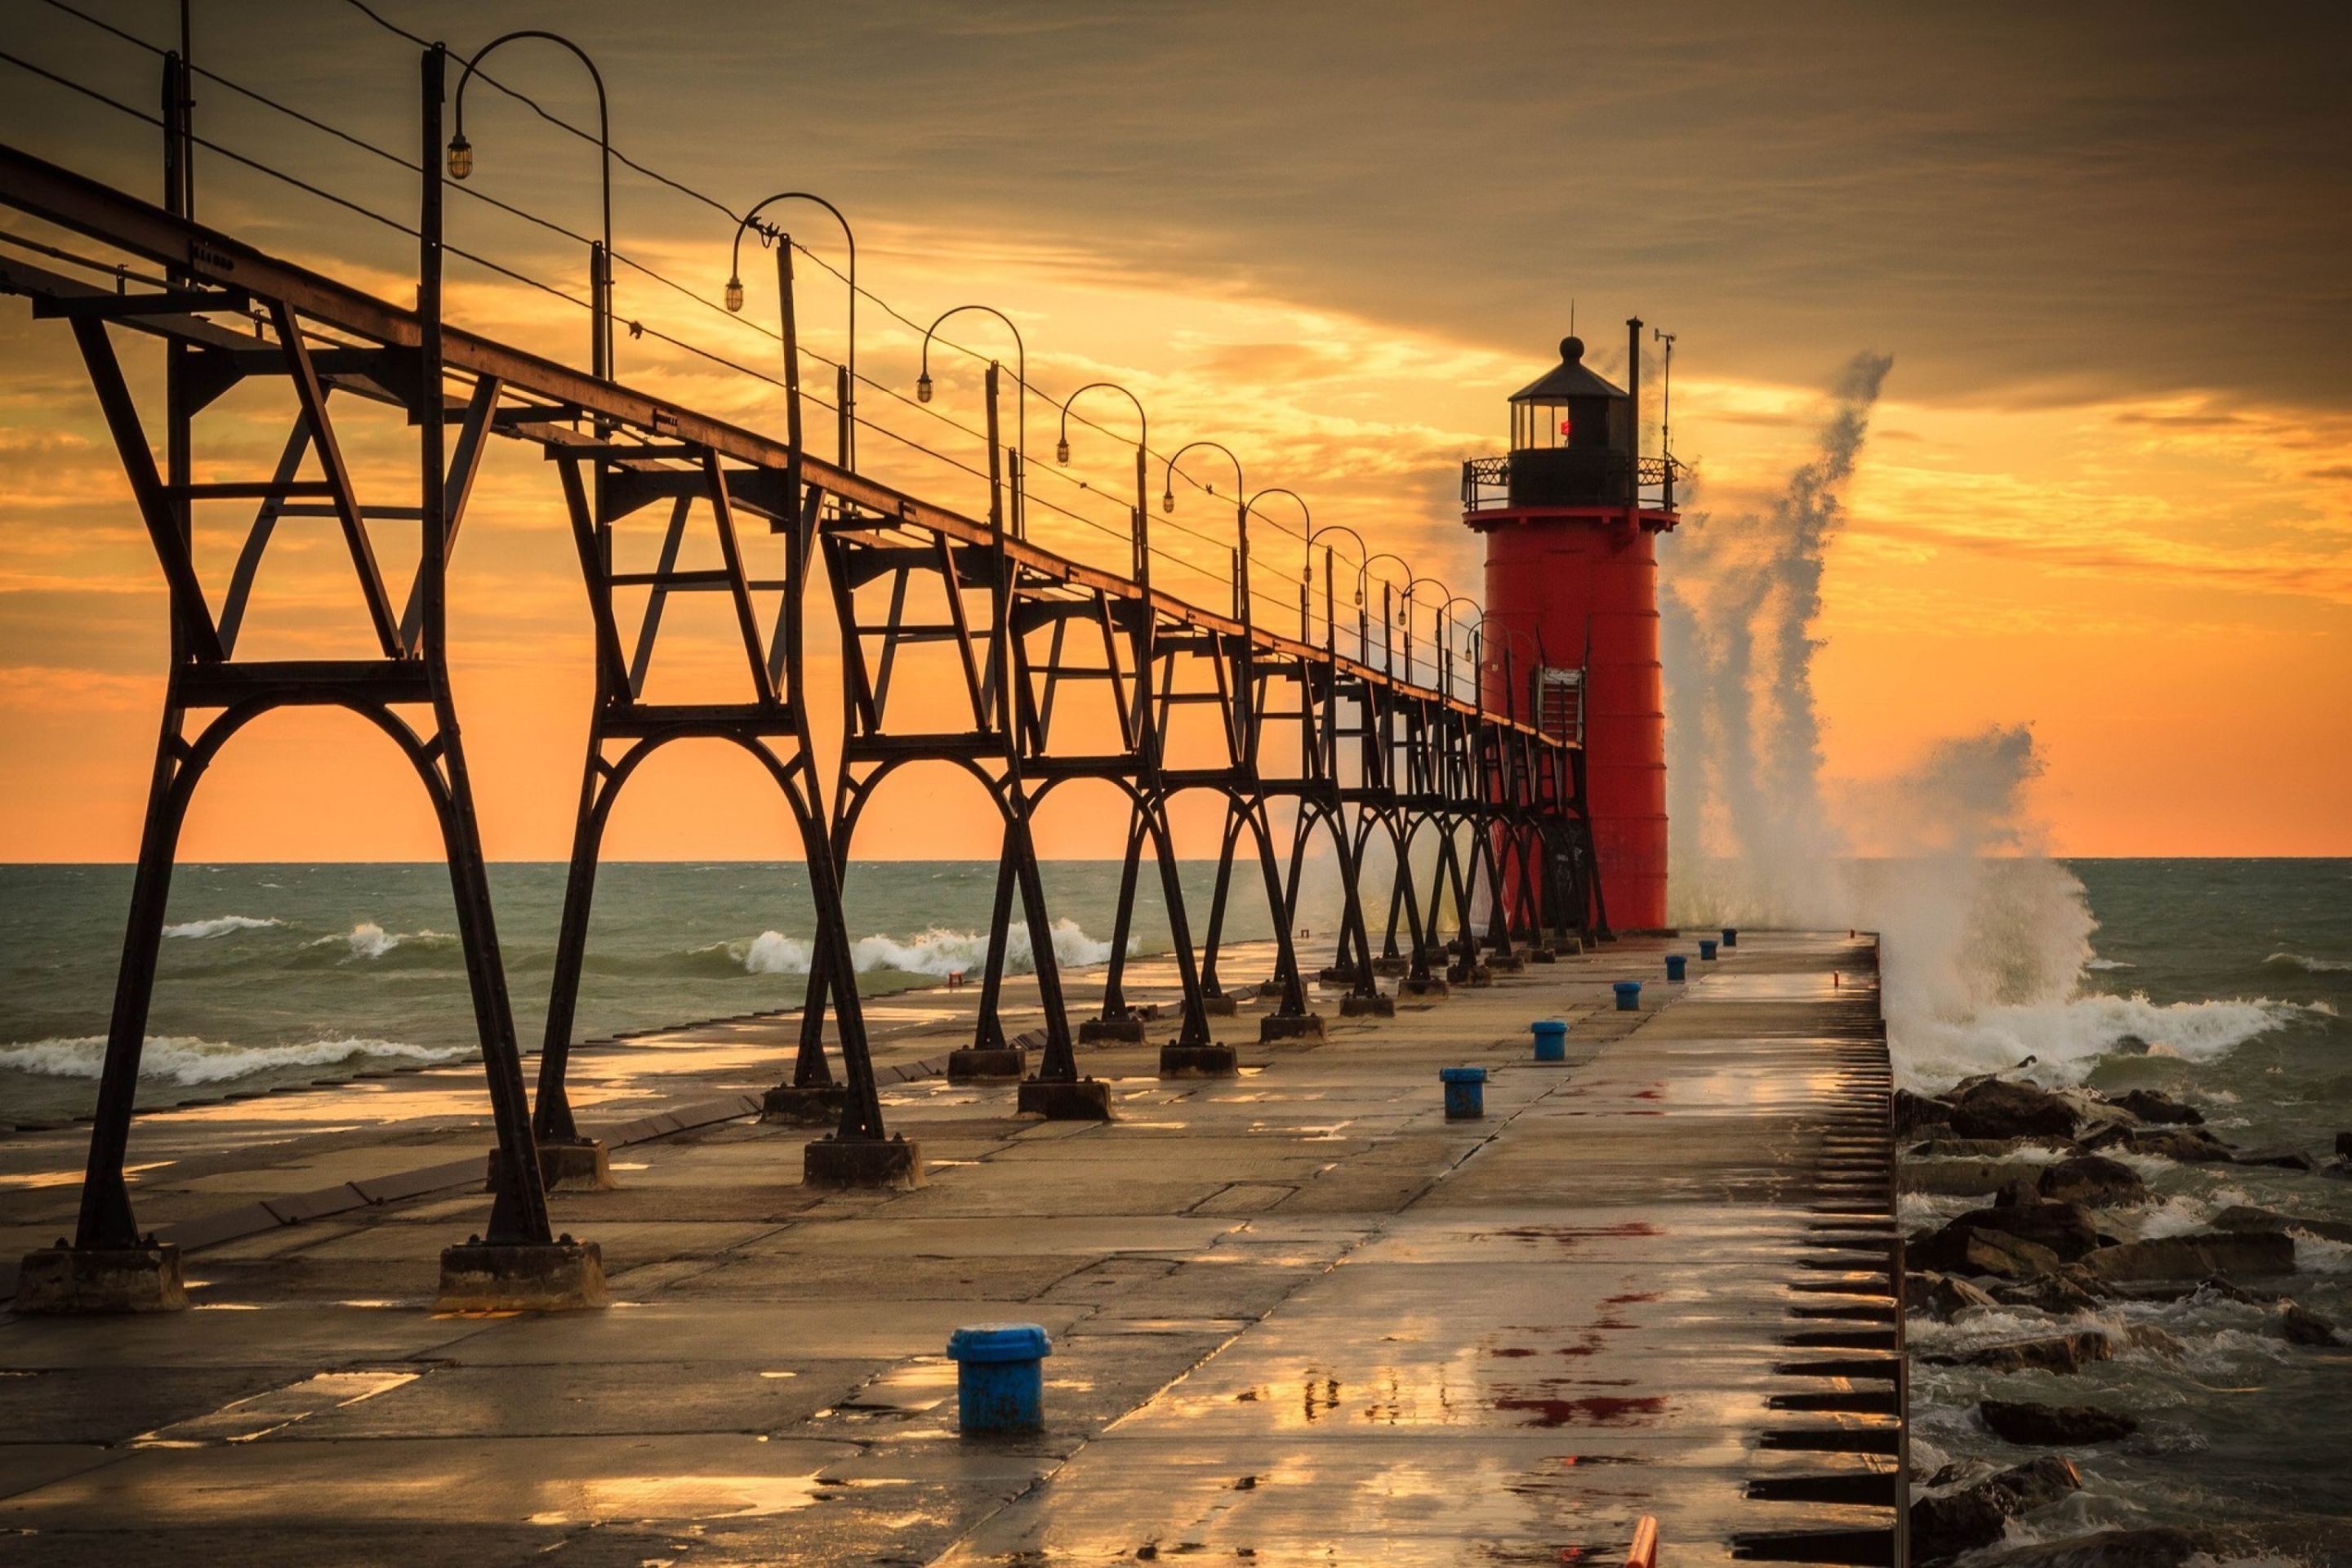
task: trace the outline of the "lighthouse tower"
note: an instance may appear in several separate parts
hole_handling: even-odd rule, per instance
[[[1583,745],[1586,789],[1606,923],[1620,933],[1662,928],[1666,921],[1667,833],[1655,536],[1675,525],[1673,460],[1640,456],[1640,320],[1629,321],[1628,389],[1617,387],[1583,364],[1584,343],[1574,336],[1561,342],[1559,364],[1511,396],[1512,447],[1507,456],[1468,461],[1464,469],[1465,524],[1486,536],[1486,696]]]

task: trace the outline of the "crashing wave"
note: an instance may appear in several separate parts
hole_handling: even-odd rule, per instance
[[[341,942],[348,949],[348,957],[372,960],[383,958],[406,943],[413,942],[427,946],[444,945],[455,939],[446,934],[426,930],[403,933],[388,932],[375,921],[360,921],[349,932],[316,939],[310,945],[314,947],[331,947]]]
[[[191,1087],[236,1079],[271,1068],[330,1067],[366,1058],[429,1064],[452,1060],[473,1054],[472,1046],[436,1047],[372,1038],[332,1038],[291,1045],[253,1047],[209,1041],[194,1037],[155,1036],[147,1037],[141,1058],[141,1078]],[[96,1079],[101,1076],[107,1037],[94,1035],[0,1046],[0,1068],[43,1077]]]
[[[2312,973],[2352,973],[2352,961],[2318,958],[2284,952],[2276,952],[2267,956],[2263,962],[2267,965],[2292,966]]]
[[[277,919],[229,915],[215,918],[166,925],[160,933],[166,938],[193,939],[208,939],[234,932],[282,926],[285,922]]]

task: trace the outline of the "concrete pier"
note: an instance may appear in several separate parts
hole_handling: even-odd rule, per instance
[[[1328,1037],[1257,1042],[1249,1004],[1231,1028],[1238,1077],[1163,1079],[1157,1038],[1087,1048],[1114,1121],[1017,1115],[1018,1084],[948,1082],[945,1048],[968,1018],[947,993],[877,1005],[890,1128],[920,1149],[921,1185],[832,1188],[802,1182],[806,1128],[761,1120],[762,1075],[790,1060],[790,1020],[740,1022],[586,1054],[581,1114],[608,1151],[614,1188],[551,1194],[557,1226],[601,1252],[608,1310],[519,1317],[433,1310],[440,1254],[486,1216],[480,1131],[419,1086],[415,1117],[331,1119],[340,1089],[278,1098],[295,1135],[236,1144],[163,1117],[142,1132],[142,1215],[179,1239],[192,1311],[0,1321],[0,1524],[9,1562],[322,1563],[1079,1563],[1203,1555],[1265,1563],[1620,1562],[1645,1515],[1675,1568],[1734,1559],[1893,1563],[1903,1441],[1885,1056],[1869,942],[1749,932],[1685,987],[1657,979],[1673,940],[1624,941],[1376,1017],[1344,1016],[1327,990]],[[1041,1434],[960,1437],[950,1331],[995,1321],[1039,1323],[1053,1336]],[[0,1250],[11,1258],[49,1240],[73,1196],[66,1137],[0,1144]],[[1446,1121],[1438,1069],[1486,1067],[1484,1119]],[[1534,1062],[1528,1022],[1569,1020],[1567,1061]],[[1615,1011],[1612,982],[1644,979],[1639,1011]],[[655,1089],[664,1062],[692,1082]]]

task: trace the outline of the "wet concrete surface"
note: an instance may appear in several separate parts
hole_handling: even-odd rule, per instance
[[[803,1131],[732,1118],[615,1152],[616,1192],[554,1194],[557,1225],[603,1246],[616,1303],[604,1313],[504,1318],[433,1313],[438,1248],[482,1224],[488,1200],[461,1187],[318,1216],[190,1251],[191,1312],[132,1320],[0,1320],[0,1560],[175,1564],[228,1552],[249,1563],[1080,1563],[1202,1556],[1274,1563],[1617,1562],[1639,1516],[1655,1514],[1674,1565],[1729,1561],[1739,1535],[1888,1529],[1889,1508],[1754,1500],[1758,1480],[1891,1473],[1893,1416],[1773,1407],[1776,1396],[1882,1394],[1893,1327],[1867,1211],[1887,1194],[1865,1122],[1885,1109],[1873,964],[1848,939],[1742,933],[1741,947],[1681,988],[1662,982],[1664,939],[1628,940],[1382,1020],[1331,1020],[1328,1045],[1244,1046],[1238,1079],[1160,1083],[1150,1046],[1084,1048],[1083,1068],[1113,1083],[1113,1123],[1048,1123],[1011,1114],[1013,1089],[917,1077],[890,1089],[891,1124],[923,1143],[929,1183],[908,1193],[814,1193],[797,1185]],[[485,1136],[456,1071],[148,1119],[134,1145],[147,1223],[480,1154]],[[711,1026],[582,1054],[583,1121],[614,1121],[763,1087],[791,1053],[791,1019]],[[1045,1432],[1018,1439],[959,1436],[948,1332],[994,1320],[1042,1323],[1052,1335]],[[55,1133],[0,1147],[0,1212],[12,1252],[70,1223],[74,1140]],[[894,1066],[942,1056],[969,1018],[969,993],[905,997],[877,1056]],[[1486,1118],[1444,1121],[1437,1068],[1486,1066]],[[1569,1061],[1535,1064],[1526,1025],[1569,1019]],[[1640,1014],[1612,1009],[1611,980],[1645,979]]]

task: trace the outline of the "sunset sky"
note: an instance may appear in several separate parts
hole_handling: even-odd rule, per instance
[[[1572,307],[1600,369],[1622,380],[1627,315],[1675,332],[1673,449],[1701,476],[1692,508],[1723,521],[1765,505],[1807,453],[1832,378],[1860,351],[1894,360],[1829,554],[1815,673],[1832,783],[1900,773],[1945,738],[2024,723],[2044,767],[2031,797],[2050,848],[2073,855],[2352,855],[2352,114],[2341,81],[2352,16],[2338,5],[1604,6],[1547,5],[462,5],[379,0],[383,17],[464,53],[514,26],[563,29],[602,66],[620,149],[735,208],[793,187],[824,194],[856,225],[861,284],[919,323],[969,300],[1002,308],[1027,338],[1033,495],[1098,521],[1120,521],[1129,455],[1119,436],[1083,429],[1056,473],[1051,400],[1105,377],[1142,396],[1157,451],[1213,437],[1316,510],[1474,594],[1482,554],[1456,504],[1459,461],[1505,446],[1507,395],[1550,365]],[[162,584],[66,330],[0,298],[0,859],[121,860],[134,853],[165,658]],[[491,854],[549,860],[566,854],[589,689],[585,609],[552,476],[533,447],[494,448],[456,563],[453,657]],[[276,718],[227,752],[190,818],[187,858],[410,858],[438,854],[428,810],[390,750],[348,717]],[[341,0],[194,0],[197,64],[407,156],[415,145],[415,50]],[[614,819],[614,858],[783,854],[783,822],[747,764],[711,750],[663,758]],[[203,220],[405,302],[414,242],[205,153],[197,161]],[[595,221],[593,150],[478,88],[466,108],[479,189],[588,233]],[[0,140],[150,195],[158,188],[154,131],[0,61]],[[391,214],[413,214],[415,176],[204,82],[199,133]],[[265,575],[253,653],[323,653],[352,645],[348,563],[326,526],[289,526]],[[730,219],[623,168],[613,191],[618,250],[714,300],[727,278]],[[155,58],[39,0],[0,0],[0,47],[144,110],[156,100]],[[453,319],[582,362],[586,325],[572,303],[454,265]],[[620,378],[780,433],[773,388],[624,331]],[[859,855],[992,856],[978,794],[895,795]],[[619,315],[765,369],[777,353],[751,326],[625,268]],[[452,241],[579,293],[580,248],[453,197]],[[260,478],[285,437],[285,409],[259,390],[216,416],[209,474]],[[580,124],[595,106],[577,61],[529,42],[500,50],[493,72]],[[875,432],[860,452],[875,475],[977,514],[980,484]],[[870,302],[860,310],[860,371],[911,395],[918,337]],[[352,431],[363,485],[394,504],[415,497],[392,426]],[[843,289],[805,260],[799,296],[811,347],[839,355]],[[177,35],[164,0],[76,0],[76,7],[159,45]],[[1111,854],[1123,824],[1100,812],[1049,819],[1048,853]],[[977,441],[872,391],[866,413],[975,463]],[[1035,537],[1107,565],[1125,546],[1040,506]],[[946,354],[935,408],[970,423],[979,409],[973,361]],[[1223,603],[1215,548],[1165,528],[1164,543],[1213,571],[1163,585]],[[1294,594],[1297,543],[1267,527],[1257,557],[1275,594]],[[746,247],[747,321],[773,323],[773,262]],[[839,231],[806,205],[786,210],[796,238],[838,266]],[[1169,520],[1221,538],[1231,513],[1195,490]],[[226,513],[199,556],[222,574],[236,542]],[[66,243],[60,233],[0,210],[5,233]],[[948,335],[1013,358],[969,315]],[[1113,433],[1130,422],[1109,398],[1083,405]],[[147,388],[161,356],[123,341]]]

